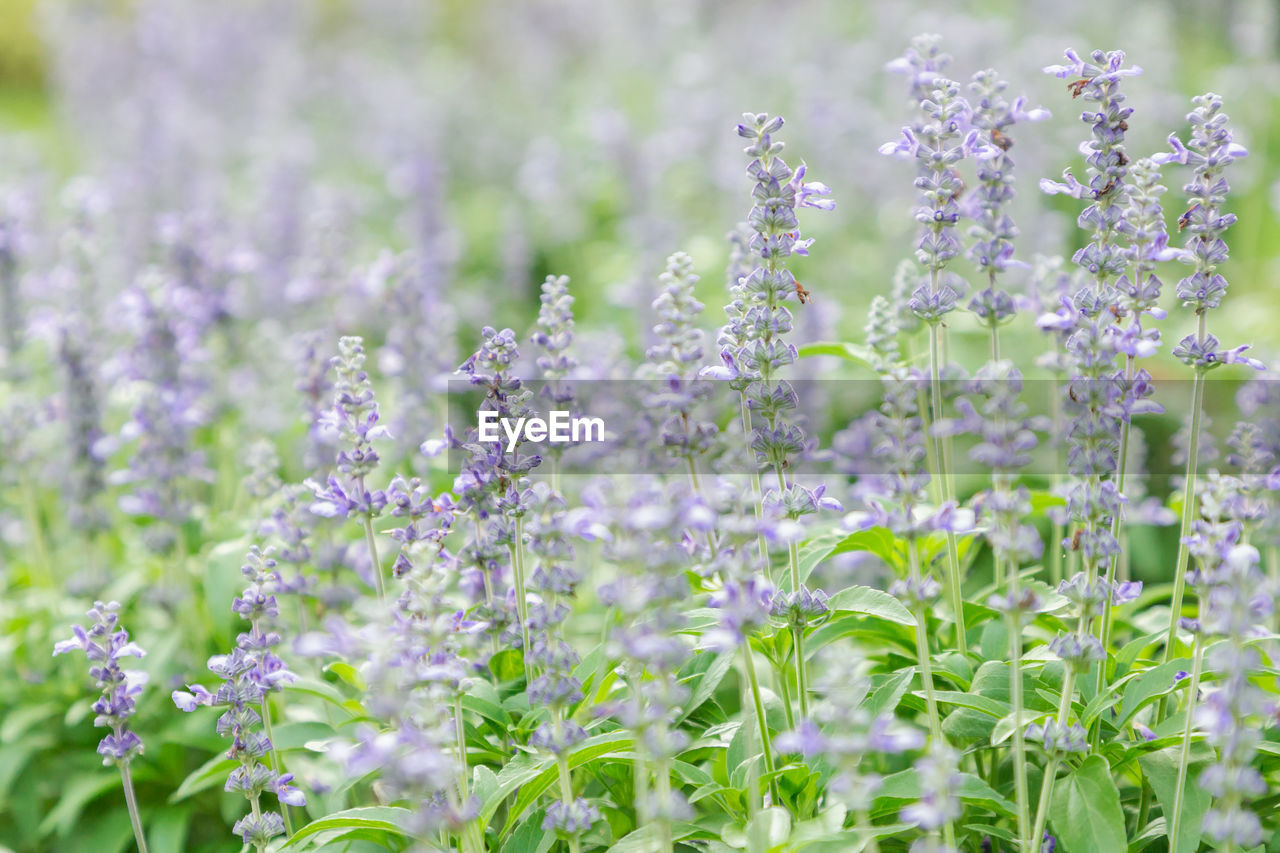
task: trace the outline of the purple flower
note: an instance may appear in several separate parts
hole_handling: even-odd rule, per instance
[[[199,685],[190,685],[187,691],[176,690],[170,695],[177,709],[191,713],[202,705],[226,708],[216,724],[220,734],[232,740],[228,756],[241,762],[226,782],[226,791],[240,791],[251,804],[252,813],[242,818],[233,828],[236,834],[252,843],[262,843],[284,832],[284,819],[274,812],[260,812],[259,795],[270,788],[284,805],[306,805],[303,793],[290,785],[292,774],[279,775],[260,760],[276,747],[258,727],[263,723],[263,715],[271,712],[266,698],[296,678],[272,650],[280,641],[280,636],[268,628],[279,612],[275,595],[281,579],[271,552],[252,546],[241,569],[249,583],[231,607],[251,624],[248,632],[239,634],[236,646],[230,654],[214,656],[208,660],[208,669],[224,681],[214,693]]]
[[[120,605],[116,602],[99,602],[86,614],[95,621],[87,630],[78,625],[73,627],[73,637],[55,644],[53,652],[54,657],[77,649],[84,652],[91,664],[90,673],[102,693],[92,706],[95,726],[110,728],[112,732],[100,741],[98,751],[107,765],[114,764],[126,765],[143,751],[143,743],[128,727],[128,721],[135,711],[135,700],[147,682],[146,672],[122,669],[120,662],[123,657],[144,657],[145,653],[136,643],[130,641],[128,632],[118,626],[118,612]]]

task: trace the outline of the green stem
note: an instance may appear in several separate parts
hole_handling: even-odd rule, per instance
[[[1026,756],[1023,727],[1023,705],[1021,620],[1020,611],[1011,610],[1010,627],[1011,662],[1010,691],[1014,714],[1013,757],[1019,838],[1025,840],[1029,822],[1029,797]],[[1014,602],[1018,602],[1019,582],[1017,566],[1009,566],[1010,599]]]
[[[673,832],[669,812],[669,804],[671,795],[670,770],[666,759],[659,759],[655,765],[657,792],[661,810],[658,819],[660,846],[661,853],[673,853],[674,847]]]
[[[1146,827],[1150,808],[1152,791],[1148,782],[1144,778],[1139,802],[1139,806],[1132,835],[1137,835]]]
[[[40,514],[40,510],[36,491],[29,477],[24,474],[19,479],[19,485],[22,498],[24,520],[30,532],[33,558],[31,586],[53,586],[53,581],[47,541]]]
[[[1273,588],[1280,588],[1280,548],[1271,545],[1264,550],[1267,569],[1267,573]],[[1273,612],[1272,619],[1272,626],[1273,632],[1280,624],[1280,607]]]
[[[994,363],[1000,361],[1001,355],[999,332],[998,326],[994,322],[990,326],[990,347],[991,359]]]
[[[276,745],[273,729],[271,712],[268,700],[264,697],[261,706],[261,713],[267,738],[271,745],[269,756],[270,766],[278,778],[283,771],[284,766]],[[289,806],[281,802],[280,808],[286,831],[286,838],[293,836],[293,829]]]
[[[963,593],[961,581],[957,539],[954,532],[946,531],[948,584],[953,612],[955,616],[956,650],[963,655],[968,651],[963,606]],[[941,370],[939,360],[939,345],[941,338],[941,326],[935,323],[929,329],[932,421],[936,426],[942,419]],[[951,481],[953,469],[947,443],[938,436],[932,436],[935,444],[935,457],[940,461],[941,467],[936,473],[941,481],[942,501],[947,502],[955,500],[954,489]]]
[[[743,438],[752,468],[752,501],[756,523],[760,526],[762,515],[761,501],[763,492],[761,477],[755,465],[755,455],[750,446],[751,440],[750,416],[745,392],[739,392],[739,413],[743,434]],[[766,579],[768,575],[768,550],[763,531],[757,535],[757,542],[760,558],[765,567]]]
[[[528,620],[524,567],[523,516],[515,516],[513,540],[510,547],[513,579],[518,617],[520,623],[522,644],[522,656],[527,686],[532,683],[530,634]]]
[[[769,786],[772,805],[780,805],[780,799],[776,780],[774,759],[766,715],[749,639],[744,637],[742,645],[744,666],[747,676],[756,720],[759,728],[762,751],[766,772],[769,776]],[[754,790],[752,796],[753,800],[755,796]]]
[[[1046,824],[1048,808],[1058,768],[1061,762],[1059,756],[1055,753],[1050,758],[1044,773],[1032,836],[1027,840],[1026,851],[1038,853]],[[1069,666],[1065,666],[1063,686],[1059,704],[1057,720],[1060,727],[1065,727],[1069,715],[1071,699],[1074,688],[1075,671]]]
[[[1170,623],[1166,638],[1164,660],[1168,662],[1174,658],[1178,624],[1180,619],[1185,588],[1185,576],[1189,560],[1189,547],[1186,542],[1190,534],[1195,513],[1196,496],[1195,487],[1197,471],[1205,376],[1203,371],[1197,370],[1193,387],[1192,417],[1189,436],[1178,555],[1176,564],[1173,595],[1171,605]],[[1162,717],[1166,702],[1162,698],[1156,720]]]
[[[941,728],[941,721],[936,700],[928,638],[927,613],[923,603],[917,602],[913,608],[916,621],[915,635],[918,661],[922,682],[925,692],[930,731],[935,743],[939,745],[945,743]],[[913,537],[908,544],[909,568],[912,579],[918,581],[921,577],[919,563],[918,544]]]
[[[856,814],[856,824],[859,829],[865,827],[868,833],[867,840],[863,848],[864,853],[880,853],[880,849],[878,844],[878,840],[875,834],[875,828],[866,809],[861,809]]]
[[[557,765],[561,796],[562,800],[567,807],[575,801],[568,764],[567,757],[562,754],[557,756]],[[580,853],[580,841],[576,833],[568,836],[568,842],[571,853]]]
[[[1104,653],[1103,660],[1098,663],[1095,695],[1101,695],[1107,687],[1106,652],[1110,645],[1112,626],[1113,592],[1120,555],[1116,553],[1109,561],[1107,576],[1107,592],[1104,603],[1099,637]],[[1117,492],[1123,497],[1126,480],[1126,470],[1131,428],[1131,421],[1127,416],[1122,422],[1120,443],[1117,461],[1116,480]],[[1112,520],[1111,535],[1123,551],[1122,541],[1125,534],[1123,523],[1123,502],[1117,509]],[[1090,742],[1095,751],[1100,742],[1103,715],[1099,714],[1091,733]],[[1131,380],[1134,374],[1135,358],[1129,354],[1126,363],[1126,379]]]
[[[379,603],[385,603],[386,597],[385,586],[378,554],[371,516],[367,515],[364,518],[364,528],[366,541],[372,563],[371,569],[375,583],[376,591]]]
[[[793,625],[791,629],[793,640],[793,648],[795,660],[795,672],[801,720],[807,720],[809,716],[809,707],[807,669],[807,662],[804,655],[804,626]],[[788,570],[792,593],[798,592],[801,586],[799,568],[798,543],[791,541],[788,546]],[[781,463],[775,463],[775,472],[779,486],[780,494],[786,491],[787,485]]]
[[[1169,849],[1170,853],[1177,853],[1182,824],[1184,800],[1192,734],[1192,724],[1202,672],[1203,658],[1203,643],[1201,635],[1197,634],[1194,646],[1193,659],[1193,667],[1191,675],[1184,728],[1180,751],[1180,755],[1172,814],[1166,819],[1169,823],[1168,829]]]
[[[136,843],[139,853],[148,853],[148,849],[130,771],[128,761],[119,763],[122,780],[123,789]],[[121,731],[117,729],[117,736]]]
[[[929,719],[932,742],[939,747],[946,744],[941,727],[941,720],[936,699],[927,634],[927,612],[923,603],[917,601],[913,609],[917,624],[915,632],[918,659],[921,678],[926,694],[926,703]],[[909,560],[909,571],[913,579],[917,581],[921,579],[918,545],[914,537],[909,540],[908,550]],[[956,848],[954,824],[948,819],[943,828],[944,841],[950,848]]]

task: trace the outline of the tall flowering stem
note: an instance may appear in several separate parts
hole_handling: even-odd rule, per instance
[[[1221,235],[1237,220],[1234,214],[1222,212],[1229,186],[1223,172],[1233,161],[1248,154],[1242,145],[1235,143],[1219,96],[1210,93],[1193,98],[1195,108],[1187,117],[1192,129],[1190,140],[1185,146],[1175,133],[1168,138],[1173,153],[1157,155],[1156,162],[1192,166],[1195,175],[1184,187],[1190,205],[1179,221],[1180,228],[1189,232],[1183,261],[1192,264],[1194,270],[1178,283],[1176,292],[1184,307],[1192,307],[1197,319],[1197,332],[1183,338],[1172,353],[1194,370],[1191,421],[1188,442],[1179,551],[1175,571],[1170,623],[1165,644],[1165,661],[1173,659],[1185,588],[1185,576],[1190,554],[1187,542],[1196,510],[1196,480],[1199,457],[1205,377],[1208,372],[1224,363],[1244,363],[1262,370],[1263,364],[1243,355],[1248,346],[1219,351],[1219,340],[1207,331],[1207,312],[1219,307],[1228,283],[1216,268],[1228,259],[1228,247]]]
[[[964,250],[955,232],[961,213],[957,202],[964,185],[956,165],[967,157],[989,158],[996,151],[982,144],[978,129],[964,130],[971,111],[956,82],[937,76],[928,94],[919,104],[925,121],[902,129],[902,140],[881,145],[880,153],[916,161],[918,169],[916,185],[922,191],[914,216],[922,227],[916,250],[917,261],[928,270],[928,279],[914,291],[907,304],[913,314],[928,326],[931,412],[921,409],[927,431],[932,434],[932,465],[943,503],[954,500],[950,442],[928,428],[928,422],[937,423],[943,419],[942,365],[942,340],[945,316],[954,310],[966,285],[945,267]],[[947,532],[947,585],[954,614],[957,649],[962,652],[967,648],[963,610],[962,583],[957,541],[953,532]]]
[[[987,605],[1006,614],[1011,649],[1010,696],[1014,714],[1013,757],[1019,839],[1027,839],[1030,827],[1026,753],[1023,728],[1022,630],[1041,605],[1033,590],[1021,590],[1019,567],[1040,558],[1044,545],[1034,527],[1022,521],[1030,515],[1030,498],[1026,488],[1015,488],[1017,472],[1031,462],[1031,452],[1038,442],[1035,430],[1044,426],[1039,419],[1030,418],[1028,406],[1020,400],[1022,375],[1009,361],[988,362],[979,372],[970,387],[971,395],[957,400],[958,419],[938,425],[949,432],[973,434],[979,441],[970,452],[971,461],[992,470],[992,488],[978,497],[978,509],[986,523],[986,537],[992,549],[997,578],[1007,572],[1007,591],[991,596]]]
[[[685,252],[677,252],[668,257],[666,269],[660,277],[661,289],[651,305],[660,322],[652,329],[659,342],[646,351],[646,363],[640,367],[640,376],[660,380],[664,386],[651,402],[653,408],[668,413],[659,428],[660,441],[665,452],[684,460],[694,496],[703,494],[697,460],[714,446],[718,430],[714,423],[696,420],[696,403],[711,389],[698,383],[695,377],[704,355],[703,332],[696,325],[704,307],[695,297],[695,287],[699,278],[693,271],[692,260]],[[707,541],[709,549],[715,550],[714,530],[707,530]]]
[[[135,700],[147,682],[146,672],[122,669],[121,658],[144,657],[145,651],[129,639],[128,632],[119,626],[118,602],[107,603],[97,602],[87,614],[95,622],[87,629],[74,625],[72,638],[56,643],[53,652],[55,656],[78,649],[85,652],[91,664],[89,673],[103,693],[92,705],[95,715],[94,726],[109,728],[112,732],[102,738],[97,750],[105,765],[116,765],[120,770],[126,803],[139,853],[147,853],[147,846],[130,770],[130,762],[143,752],[144,744],[129,728],[128,721],[135,711]]]
[[[368,552],[373,583],[380,603],[386,600],[385,584],[372,522],[380,514],[388,502],[384,491],[368,489],[366,478],[379,464],[379,456],[372,443],[376,439],[390,437],[386,427],[379,424],[379,410],[368,374],[364,369],[365,353],[361,337],[347,336],[339,340],[339,354],[330,361],[336,375],[332,410],[325,417],[325,424],[340,438],[341,446],[336,458],[337,469],[343,477],[330,476],[326,488],[315,487],[317,500],[312,506],[312,512],[327,517],[353,517],[361,520]]]
[[[935,533],[971,532],[973,525],[972,513],[948,502],[931,510],[922,500],[930,478],[922,467],[927,455],[919,399],[924,377],[902,366],[883,372],[883,400],[872,421],[877,441],[872,451],[885,472],[873,480],[866,501],[868,509],[848,514],[843,525],[852,531],[882,526],[907,542],[907,576],[894,582],[889,591],[900,599],[915,617],[917,664],[924,693],[933,750],[948,749],[943,733],[933,677],[932,654],[929,647],[928,614],[941,589],[938,582],[925,574],[920,559],[919,538]],[[942,825],[945,842],[954,848],[956,834],[950,818]]]
[[[1230,584],[1250,575],[1249,548],[1236,551],[1242,537],[1242,524],[1226,516],[1240,503],[1239,480],[1220,477],[1212,470],[1209,479],[1198,490],[1204,518],[1194,523],[1193,532],[1184,545],[1191,554],[1196,566],[1187,576],[1197,593],[1198,615],[1196,619],[1182,619],[1179,625],[1193,634],[1192,670],[1190,675],[1172,812],[1167,818],[1169,850],[1178,851],[1183,827],[1183,811],[1192,737],[1196,724],[1196,715],[1204,664],[1207,628],[1218,628],[1215,632],[1230,637],[1233,633],[1248,634],[1255,626],[1248,619],[1252,589],[1241,602],[1232,601]],[[1231,624],[1240,615],[1231,613],[1238,604],[1243,610],[1245,624]],[[1244,577],[1237,575],[1237,569],[1243,569]],[[1216,604],[1217,613],[1208,609]]]
[[[461,504],[472,513],[477,535],[472,550],[483,579],[488,617],[499,617],[496,578],[499,568],[492,551],[505,545],[508,553],[518,626],[527,684],[533,682],[527,577],[525,569],[525,516],[530,508],[533,494],[528,485],[528,473],[542,462],[538,454],[521,455],[520,442],[509,453],[500,442],[480,442],[476,439],[463,446],[471,455],[455,483]],[[484,409],[496,412],[499,418],[517,419],[531,415],[530,399],[531,393],[512,372],[520,355],[514,330],[483,327],[481,346],[457,370],[485,392]]]
[[[1073,78],[1067,87],[1073,97],[1095,104],[1081,113],[1081,120],[1091,128],[1091,139],[1081,147],[1088,163],[1088,184],[1082,184],[1066,169],[1062,183],[1042,179],[1040,189],[1049,194],[1061,193],[1089,202],[1078,218],[1078,227],[1091,233],[1088,243],[1072,257],[1093,282],[1062,305],[1055,318],[1041,318],[1041,328],[1072,329],[1065,345],[1072,374],[1067,390],[1066,410],[1073,416],[1066,435],[1070,447],[1066,462],[1072,478],[1067,487],[1067,506],[1076,529],[1069,547],[1081,555],[1085,572],[1066,582],[1085,601],[1110,601],[1110,582],[1120,550],[1114,531],[1123,498],[1119,488],[1122,421],[1127,418],[1123,384],[1116,381],[1115,359],[1121,347],[1112,320],[1120,315],[1120,291],[1113,285],[1128,267],[1128,256],[1121,245],[1130,190],[1124,140],[1132,112],[1119,88],[1124,78],[1142,73],[1139,67],[1124,68],[1124,52],[1095,50],[1088,61],[1067,49],[1066,64],[1046,67],[1045,72],[1061,78]],[[1089,632],[1097,612],[1090,606],[1082,606],[1077,636]],[[1105,653],[1099,656],[1099,684],[1104,677]],[[1104,569],[1108,580],[1097,583]]]
[[[200,685],[189,685],[188,690],[173,690],[172,699],[177,708],[188,713],[203,705],[227,708],[216,724],[220,734],[232,740],[227,756],[239,763],[226,780],[225,791],[242,793],[251,811],[236,822],[232,831],[246,843],[262,853],[274,837],[288,833],[286,815],[262,809],[261,795],[271,790],[285,814],[288,806],[305,806],[306,796],[292,784],[293,774],[283,773],[271,738],[268,696],[296,678],[272,649],[280,643],[280,635],[269,629],[269,622],[279,615],[275,592],[280,580],[273,557],[255,547],[250,550],[242,571],[250,583],[233,602],[233,609],[250,622],[250,631],[240,634],[233,652],[209,658],[208,669],[224,681],[214,693]]]
[[[999,328],[1014,316],[1015,304],[1013,296],[999,286],[998,277],[1010,268],[1026,265],[1013,259],[1014,243],[1018,230],[1007,209],[1014,197],[1014,162],[1009,153],[1014,143],[1009,133],[1015,123],[1044,120],[1050,113],[1041,108],[1026,109],[1024,98],[1018,97],[1011,103],[1002,95],[1009,85],[993,70],[989,69],[975,73],[969,87],[972,94],[971,122],[981,133],[981,141],[993,155],[978,162],[977,174],[980,184],[970,204],[977,208],[969,211],[975,222],[968,232],[975,240],[966,255],[989,278],[987,287],[975,295],[968,306],[989,329],[991,361],[1001,359]]]
[[[785,144],[772,138],[784,123],[781,117],[747,113],[737,128],[737,134],[751,142],[744,152],[752,159],[746,172],[755,182],[752,208],[747,221],[752,232],[747,243],[752,269],[740,280],[741,304],[731,305],[731,321],[721,335],[723,368],[714,375],[735,382],[743,398],[744,430],[748,424],[747,408],[761,416],[766,425],[751,432],[750,448],[757,461],[773,468],[778,485],[761,496],[764,503],[788,510],[804,502],[804,488],[788,481],[786,471],[792,458],[806,451],[804,432],[787,417],[799,405],[795,390],[778,374],[796,360],[796,348],[783,338],[792,328],[792,316],[785,303],[794,299],[804,303],[809,294],[785,265],[791,255],[806,255],[813,239],[801,239],[796,212],[798,208],[834,209],[834,202],[824,198],[830,191],[823,183],[805,182],[806,166],[791,168],[780,156]],[[807,718],[809,710],[807,664],[804,652],[805,625],[793,621],[791,627],[800,715]],[[792,593],[804,592],[799,573],[798,543],[788,541],[788,572]]]
[[[570,351],[573,341],[574,330],[573,297],[568,291],[569,277],[549,275],[543,283],[536,331],[531,341],[543,351],[536,362],[546,383],[541,394],[553,408],[574,412],[576,408],[576,397],[571,385],[566,381],[579,364]],[[549,457],[552,490],[560,491],[559,456],[565,445],[549,445]]]
[[[1160,197],[1165,191],[1157,165],[1152,159],[1144,158],[1135,162],[1130,169],[1129,203],[1118,229],[1129,239],[1126,254],[1131,262],[1130,271],[1117,280],[1118,299],[1112,312],[1120,319],[1113,331],[1119,353],[1125,357],[1124,369],[1115,376],[1121,394],[1119,403],[1123,411],[1115,476],[1117,492],[1130,504],[1137,495],[1126,492],[1126,478],[1130,465],[1132,420],[1135,414],[1164,411],[1161,407],[1148,399],[1153,390],[1150,373],[1137,367],[1137,359],[1155,354],[1160,340],[1159,330],[1143,326],[1144,318],[1164,319],[1166,312],[1157,306],[1162,284],[1155,272],[1157,263],[1177,257],[1178,253],[1169,248]],[[1119,555],[1109,562],[1106,580],[1109,589],[1115,586],[1118,566],[1126,552],[1124,518],[1124,506],[1112,516],[1111,536],[1116,540]],[[1110,644],[1114,595],[1107,597],[1103,610],[1100,638],[1105,649]],[[1101,693],[1107,684],[1106,666],[1098,670],[1097,691]],[[1101,737],[1101,720],[1091,734],[1095,748]]]

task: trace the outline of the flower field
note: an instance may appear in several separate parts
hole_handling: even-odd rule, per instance
[[[1280,14],[1265,0],[1210,9],[1175,3],[1057,4],[580,2],[89,0],[0,5],[0,332],[0,851],[525,853],[1168,853],[1280,851],[1280,334],[1280,122]]]

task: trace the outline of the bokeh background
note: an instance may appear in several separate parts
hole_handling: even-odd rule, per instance
[[[81,666],[48,655],[95,596],[121,598],[134,612],[157,690],[140,711],[149,759],[137,776],[142,802],[166,815],[152,850],[232,850],[225,829],[229,801],[214,787],[169,802],[175,787],[222,744],[203,721],[174,716],[163,694],[235,637],[227,603],[236,588],[249,510],[240,482],[255,466],[246,447],[259,436],[274,441],[286,479],[298,481],[315,466],[301,455],[310,363],[322,366],[339,334],[365,334],[380,400],[403,421],[476,344],[482,325],[512,326],[523,339],[536,316],[540,283],[549,272],[572,277],[583,361],[602,376],[645,350],[657,277],[673,250],[693,255],[709,328],[720,323],[729,232],[751,206],[735,124],[744,110],[784,114],[788,158],[831,187],[837,210],[803,221],[816,246],[793,266],[815,300],[798,312],[798,340],[860,340],[869,299],[888,290],[893,271],[914,243],[912,169],[876,154],[910,116],[905,80],[884,70],[918,32],[942,33],[956,80],[991,66],[1054,117],[1017,132],[1019,256],[1069,254],[1081,244],[1076,201],[1039,194],[1037,180],[1085,167],[1075,147],[1087,132],[1061,81],[1041,73],[1067,49],[1122,48],[1146,73],[1128,82],[1132,155],[1161,151],[1201,91],[1219,92],[1251,156],[1232,171],[1230,293],[1213,322],[1225,344],[1251,343],[1269,361],[1280,348],[1280,7],[1272,0],[909,2],[686,0],[49,0],[0,0],[0,232],[20,259],[9,299],[0,310],[0,562],[0,850],[122,850],[131,842],[114,777],[99,766]],[[188,465],[178,531],[158,540],[156,518],[127,513],[139,383],[156,383],[148,322],[168,317],[176,369],[194,394],[175,454]],[[91,496],[98,523],[75,524],[67,377],[61,346],[70,340],[100,397],[102,492]],[[951,329],[956,360],[974,366],[985,357],[986,333],[964,316]],[[1005,334],[1018,358],[1045,348],[1025,316]],[[1194,319],[1177,311],[1161,326],[1166,342],[1190,332]],[[1166,348],[1149,369],[1161,379],[1186,376]],[[853,365],[810,363],[829,376],[857,374]],[[177,288],[147,278],[157,266],[181,282]],[[1181,416],[1172,410],[1155,431],[1168,438]],[[1175,220],[1180,189],[1172,179],[1167,215]],[[1170,535],[1139,544],[1168,555]]]

